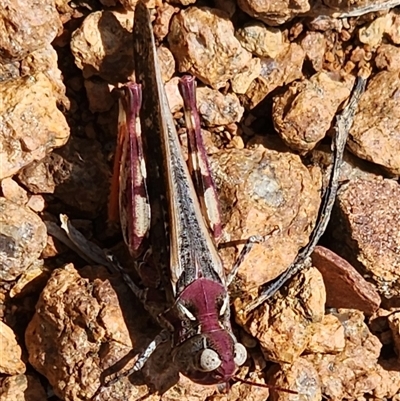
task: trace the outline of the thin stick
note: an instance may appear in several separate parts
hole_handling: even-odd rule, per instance
[[[290,278],[309,265],[308,260],[319,240],[327,227],[336,197],[339,183],[339,178],[343,155],[347,139],[360,98],[365,89],[367,79],[362,77],[358,77],[350,98],[349,102],[341,113],[336,117],[335,134],[332,143],[334,157],[329,184],[325,192],[321,205],[316,225],[311,235],[308,245],[301,250],[294,261],[285,272],[272,281],[262,286],[260,294],[258,298],[246,306],[245,311],[247,313],[253,310],[274,295]]]

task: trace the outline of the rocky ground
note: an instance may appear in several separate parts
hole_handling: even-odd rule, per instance
[[[220,195],[224,227],[222,243],[233,242],[280,228],[265,244],[256,245],[246,260],[231,291],[235,333],[248,349],[249,357],[237,376],[253,382],[266,383],[299,392],[295,395],[240,383],[233,384],[228,394],[218,393],[217,388],[197,385],[178,375],[166,345],[156,352],[142,372],[109,388],[101,400],[156,400],[162,392],[162,400],[322,400],[400,399],[400,216],[400,138],[400,0],[317,1],[219,0],[213,2],[189,0],[149,0],[165,86],[184,147],[186,134],[177,80],[185,72],[197,77],[197,95],[205,143]],[[107,206],[117,131],[118,101],[114,89],[133,78],[132,34],[135,0],[40,0],[0,0],[0,346],[0,401],[90,400],[105,375],[131,363],[126,355],[137,355],[160,330],[121,280],[101,266],[89,266],[52,235],[62,212],[90,240],[113,251],[130,266],[118,226],[107,224]],[[328,230],[312,255],[312,266],[298,274],[269,301],[247,315],[243,308],[256,297],[258,287],[284,272],[307,242],[316,221],[322,193],[332,160],[329,144],[335,117],[349,97],[356,75],[369,75],[367,89],[360,101],[349,137],[340,179],[341,184]],[[241,245],[220,249],[226,267],[232,265]]]

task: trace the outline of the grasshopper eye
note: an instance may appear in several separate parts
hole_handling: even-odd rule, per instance
[[[235,350],[234,361],[237,366],[239,366],[243,365],[247,358],[247,351],[245,347],[241,344],[240,343],[236,343],[235,346]]]
[[[209,372],[214,370],[218,368],[221,364],[222,362],[217,352],[211,349],[207,348],[202,351],[200,357],[199,364],[200,362],[200,369],[205,372]]]

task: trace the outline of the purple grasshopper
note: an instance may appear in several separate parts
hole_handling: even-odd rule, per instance
[[[120,209],[121,223],[124,239],[132,255],[136,257],[150,244],[150,248],[145,254],[139,266],[150,262],[161,279],[170,308],[155,318],[167,329],[150,344],[127,374],[139,370],[160,342],[165,341],[168,330],[173,333],[172,350],[173,359],[183,374],[195,382],[207,385],[228,383],[247,356],[245,347],[238,342],[232,331],[230,320],[230,302],[227,288],[245,254],[250,250],[252,243],[263,239],[253,237],[244,248],[236,264],[227,278],[212,235],[218,239],[221,231],[217,197],[210,173],[200,131],[199,118],[196,108],[194,80],[186,77],[181,80],[181,89],[185,102],[185,115],[188,128],[189,166],[191,175],[184,159],[162,82],[149,13],[145,5],[140,1],[135,9],[134,36],[135,70],[137,83],[125,86],[125,98],[121,101],[119,128],[123,134],[120,170]],[[200,191],[200,197],[196,194],[193,180]],[[143,299],[143,290],[136,293]]]
[[[124,238],[134,256],[138,253],[148,232],[150,246],[166,250],[157,254],[153,251],[147,253],[153,265],[158,267],[171,306],[162,316],[173,331],[173,358],[182,373],[197,383],[206,384],[227,383],[246,359],[246,349],[234,336],[231,328],[229,297],[224,269],[209,229],[218,237],[221,229],[216,197],[199,129],[198,117],[196,113],[193,80],[183,79],[182,88],[186,104],[185,116],[188,123],[189,162],[194,180],[203,191],[199,201],[181,150],[179,141],[162,82],[148,9],[140,2],[135,10],[134,36],[135,66],[137,80],[143,87],[143,103],[140,113],[142,135],[139,135],[137,111],[140,103],[139,85],[131,85],[126,88],[125,113],[128,133],[122,153],[121,170],[120,213]],[[203,209],[206,209],[207,223],[204,219]],[[169,232],[165,236],[165,226]],[[169,265],[165,260],[169,255]]]

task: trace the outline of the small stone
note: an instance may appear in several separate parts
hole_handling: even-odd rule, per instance
[[[324,55],[327,49],[326,48],[327,43],[324,35],[320,32],[311,31],[307,31],[304,37],[301,42],[301,45],[306,54],[306,59],[310,61],[315,71],[317,72],[321,71],[323,67]]]
[[[46,392],[41,383],[39,379],[31,375],[20,374],[13,376],[4,378],[1,383],[0,390],[0,401],[43,401],[48,399]]]
[[[314,366],[309,362],[303,358],[299,358],[291,364],[280,364],[279,367],[273,367],[268,372],[268,376],[273,376],[270,384],[277,387],[294,391],[297,391],[301,398],[302,399],[308,401],[322,401],[322,384],[319,378],[318,373]],[[289,401],[293,400],[293,395],[277,390],[271,389],[271,401]]]
[[[168,3],[164,3],[157,9],[157,16],[153,27],[154,29],[154,34],[157,39],[161,41],[168,35],[169,31],[170,22],[173,15],[180,10],[173,6]]]
[[[399,359],[400,353],[400,312],[390,314],[388,317],[389,326],[392,333],[394,345],[395,347],[396,353]]]
[[[45,206],[45,201],[42,195],[32,195],[29,199],[28,203],[27,204],[28,207],[37,213],[39,213],[43,211],[46,205]]]
[[[245,259],[238,273],[243,291],[255,288],[275,278],[286,269],[293,261],[301,247],[306,245],[317,215],[320,202],[320,169],[316,167],[308,170],[301,161],[299,156],[286,152],[279,152],[259,146],[255,149],[233,149],[208,156],[212,171],[219,191],[222,210],[224,230],[222,242],[243,241],[253,235],[265,235],[274,231],[279,226],[279,231],[274,234],[264,243],[255,245]],[[242,248],[242,244],[219,250],[225,266],[232,266]]]
[[[291,20],[300,14],[305,13],[310,10],[310,2],[307,0],[296,0],[295,2],[287,1],[280,1],[278,2],[274,0],[257,1],[253,0],[239,0],[238,4],[241,9],[252,17],[262,21],[268,25],[274,26],[283,24],[286,22]]]
[[[236,36],[243,47],[254,55],[260,57],[276,58],[281,53],[287,51],[289,44],[285,39],[281,30],[277,28],[269,27],[260,22],[255,21],[245,25],[244,27],[237,30],[236,32]]]
[[[252,57],[250,53],[243,49],[239,42],[235,37],[233,24],[226,17],[225,13],[219,10],[205,7],[189,7],[173,17],[168,38],[171,50],[177,62],[179,71],[191,73],[204,83],[216,89],[224,87],[229,79],[246,69]]]
[[[389,37],[393,44],[395,44],[399,45],[400,43],[400,16],[396,10],[397,9],[394,9],[389,12],[389,14],[391,17],[391,21],[390,25],[386,31],[387,36]]]
[[[58,90],[58,83],[51,80],[43,73],[39,73],[35,76],[0,83],[0,127],[0,179],[14,175],[22,168],[35,160],[39,160],[52,150],[65,144],[69,136],[69,128],[65,118],[57,106],[59,97]]]
[[[62,25],[53,0],[44,0],[40,2],[32,2],[29,0],[18,0],[17,4],[7,1],[3,2],[0,15],[0,24],[2,32],[1,41],[1,61],[14,59],[20,60],[32,52],[51,43],[61,29]]]
[[[15,279],[20,275],[38,258],[44,247],[46,242],[46,227],[40,218],[28,208],[24,206],[20,206],[4,198],[0,198],[0,264],[2,268],[0,270],[0,280],[10,281]]]
[[[2,194],[6,199],[19,205],[24,205],[28,202],[28,198],[27,191],[17,184],[13,179],[9,177],[2,180],[1,183]]]
[[[369,315],[377,311],[381,302],[380,296],[373,285],[365,280],[350,263],[333,252],[328,249],[318,245],[314,250],[312,256],[313,266],[317,267],[323,276],[327,292],[327,307],[338,308],[347,308],[358,309]]]
[[[345,344],[344,328],[337,316],[329,314],[324,316],[322,321],[320,322],[313,323],[311,328],[312,334],[306,348],[305,353],[330,353],[328,354],[337,353],[343,351]]]
[[[42,252],[40,256],[43,259],[51,258],[61,253],[62,251],[67,249],[65,245],[61,244],[59,241],[52,237],[53,236],[48,235],[46,245]]]
[[[341,103],[349,97],[351,88],[353,81],[352,77],[346,80],[342,80],[341,77],[333,73],[319,72],[306,81],[296,82],[289,86],[283,94],[275,96],[273,100],[273,116],[274,126],[283,140],[290,148],[300,152],[305,153],[313,149],[322,138],[324,138]]]
[[[398,133],[400,129],[400,71],[381,71],[369,80],[367,88],[360,100],[349,135],[348,145],[351,151],[359,157],[382,166],[391,173],[396,175],[400,175],[400,142],[398,139]]]
[[[20,297],[25,295],[28,293],[37,293],[41,291],[50,275],[48,270],[44,265],[43,260],[36,260],[27,268],[17,280],[15,284],[11,289],[9,293],[10,298]]]
[[[385,69],[389,71],[400,71],[400,52],[398,47],[390,44],[383,44],[378,47],[375,59],[375,63],[378,69],[383,70]]]
[[[86,93],[89,103],[89,108],[92,113],[100,112],[105,112],[111,109],[115,102],[111,95],[109,86],[107,82],[99,79],[86,79],[84,82]]]
[[[160,67],[162,78],[164,83],[170,81],[175,72],[175,60],[171,52],[168,48],[164,46],[161,46],[157,48],[157,54],[160,65]]]
[[[128,11],[120,12],[119,11],[97,11],[88,15],[83,22],[81,27],[73,32],[70,45],[77,67],[83,70],[83,76],[87,79],[94,75],[98,75],[108,83],[127,82],[134,69],[133,62],[132,30],[133,28],[133,11]]]
[[[235,94],[228,93],[226,96],[217,90],[211,89],[207,87],[197,88],[196,94],[197,96],[197,106],[202,119],[207,127],[226,125],[240,121],[244,113],[244,109],[240,104],[239,100]]]
[[[367,44],[372,47],[374,47],[381,43],[384,33],[390,28],[391,24],[392,18],[390,14],[385,15],[377,18],[372,21],[369,25],[365,27],[361,27],[359,31],[359,39],[361,43]]]
[[[43,159],[37,162],[33,162],[19,172],[18,177],[19,181],[33,194],[44,193],[54,193],[56,185],[51,169],[54,164],[57,164],[57,160],[61,157],[53,153],[47,156]]]
[[[26,367],[24,363],[21,358],[22,354],[22,350],[18,343],[15,335],[12,329],[0,320],[0,343],[2,348],[1,352],[0,365],[0,373],[10,375],[15,375],[25,373]]]
[[[244,71],[235,75],[231,80],[232,91],[237,94],[245,94],[249,88],[253,80],[257,78],[261,72],[261,60],[258,58],[252,58],[247,69]]]
[[[275,295],[273,302],[265,303],[247,316],[238,314],[236,320],[253,336],[259,340],[265,359],[276,362],[293,363],[305,350],[313,334],[312,323],[321,322],[324,316],[324,312],[326,295],[322,277],[316,268],[311,268],[296,275],[286,288]],[[240,301],[235,301],[235,307],[242,306]]]
[[[312,363],[320,378],[320,382],[323,383],[323,393],[326,398],[333,399],[356,399],[372,392],[379,385],[380,379],[378,372],[379,366],[378,361],[382,346],[378,338],[371,334],[367,326],[364,322],[365,318],[362,312],[353,310],[339,309],[336,315],[342,324],[344,331],[346,343],[343,351],[336,354],[325,354],[315,353],[302,356],[302,358]]]
[[[165,84],[165,89],[168,101],[171,111],[172,114],[177,112],[183,108],[183,100],[179,90],[179,77],[175,77]]]
[[[275,89],[280,86],[286,85],[295,80],[303,77],[302,68],[305,56],[305,53],[301,46],[296,43],[291,43],[287,52],[280,54],[277,59],[261,59],[261,70],[260,74],[250,85],[245,95],[241,99],[244,106],[249,109],[253,109],[258,104],[271,92]]]
[[[358,178],[342,185],[337,196],[337,206],[334,211],[332,222],[340,218],[341,223],[340,228],[334,224],[330,226],[333,238],[332,244],[337,252],[347,259],[359,272],[367,277],[374,285],[379,294],[385,297],[400,297],[400,261],[398,256],[400,252],[400,240],[397,229],[400,225],[400,217],[398,211],[400,207],[400,185],[395,181],[378,177],[370,180]]]

